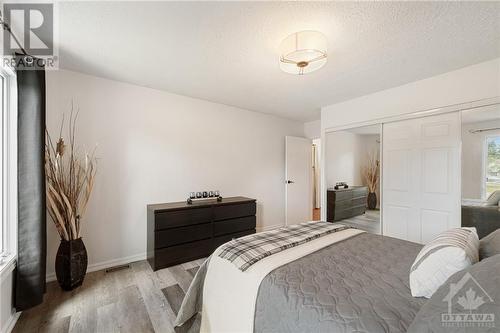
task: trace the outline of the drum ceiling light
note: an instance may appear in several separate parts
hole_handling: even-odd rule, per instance
[[[284,72],[292,74],[301,75],[312,72],[321,68],[327,61],[327,44],[326,37],[321,33],[317,31],[301,31],[290,35],[281,42],[280,49],[280,67]]]

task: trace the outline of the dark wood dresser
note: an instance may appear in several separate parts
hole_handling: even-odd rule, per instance
[[[359,215],[364,214],[366,210],[368,190],[366,186],[353,186],[347,189],[342,189],[336,190],[332,189],[328,189],[327,194],[327,221],[332,222],[337,221]]]
[[[179,202],[147,205],[147,257],[153,271],[208,256],[220,245],[235,238],[255,233],[256,223],[256,200],[244,197],[228,197],[219,202],[215,201],[209,201],[190,204]]]

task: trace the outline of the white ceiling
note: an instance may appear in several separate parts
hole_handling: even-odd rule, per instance
[[[466,2],[201,2],[67,2],[59,4],[59,43],[62,68],[163,90],[303,121],[319,119],[320,107],[488,60],[500,56],[500,2],[479,3]],[[281,40],[291,33],[306,29],[320,30],[328,39],[329,62],[319,71],[303,76],[295,76],[279,71],[278,50]]]

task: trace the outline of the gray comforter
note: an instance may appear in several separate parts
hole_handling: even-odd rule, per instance
[[[260,286],[257,299],[254,328],[256,332],[405,332],[426,300],[411,297],[408,279],[410,267],[422,246],[402,240],[366,233],[362,233],[324,248],[297,260],[279,267],[266,276]],[[180,310],[175,325],[181,325],[201,310],[203,287],[209,259],[200,268],[187,293]]]
[[[411,297],[408,279],[410,267],[422,245],[387,237],[363,233],[327,247],[276,269],[266,276],[260,286],[257,298],[254,326],[255,332],[404,332],[482,332],[497,332],[500,325],[500,254],[487,259],[453,275],[429,300]],[[485,327],[474,326],[444,327],[440,317],[451,310],[445,301],[452,283],[461,284],[460,280],[466,282],[452,300],[452,313],[464,313],[463,302],[457,302],[471,289],[477,294],[474,299],[481,297],[480,307],[474,313],[494,313],[494,322]],[[176,322],[177,326],[184,323],[201,310],[203,287],[209,259],[200,268],[193,281],[184,300]],[[471,274],[475,280],[463,280],[465,274]]]
[[[418,244],[383,236],[364,233],[327,247],[274,270],[261,283],[257,299],[254,332],[405,332],[426,300],[411,297],[408,278],[410,267],[422,246]]]

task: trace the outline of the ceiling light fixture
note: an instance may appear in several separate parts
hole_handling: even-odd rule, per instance
[[[284,72],[299,75],[312,72],[322,67],[327,61],[327,44],[326,37],[321,33],[317,31],[301,31],[290,35],[281,42],[280,49],[280,67]]]

